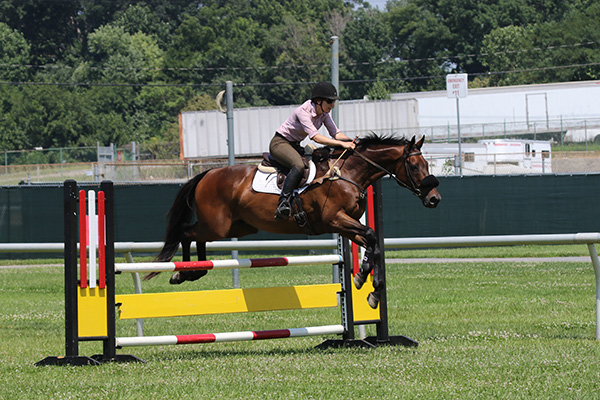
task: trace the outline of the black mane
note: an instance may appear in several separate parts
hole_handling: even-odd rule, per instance
[[[410,140],[406,139],[405,137],[401,137],[389,135],[380,136],[375,133],[372,133],[367,136],[361,137],[357,140],[357,147],[366,147],[374,145],[382,144],[387,145],[395,145],[400,146],[409,144]]]
[[[359,137],[356,141],[357,149],[363,149],[373,145],[378,145],[403,146],[409,144],[410,140],[403,137],[388,135],[379,135],[375,133],[371,133],[364,137]],[[337,148],[332,151],[330,147],[325,146],[317,149],[313,152],[313,161],[320,162],[329,159],[334,159],[338,157],[343,153],[342,159],[348,158],[351,154],[351,152],[344,152],[343,148]]]

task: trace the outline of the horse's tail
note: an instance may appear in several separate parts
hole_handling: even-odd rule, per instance
[[[155,261],[162,262],[168,262],[175,256],[180,244],[184,238],[185,229],[190,225],[194,216],[195,194],[195,189],[199,182],[206,174],[208,170],[196,176],[187,182],[178,192],[174,202],[167,215],[168,220],[164,244],[159,254],[155,257]],[[151,272],[144,277],[144,281],[159,274],[159,272]]]

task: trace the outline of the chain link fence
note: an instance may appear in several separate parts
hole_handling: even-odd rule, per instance
[[[62,182],[67,179],[74,179],[81,182],[93,182],[105,179],[117,182],[144,182],[148,183],[183,182],[200,173],[209,169],[227,166],[228,160],[210,159],[212,160],[179,160],[76,163],[3,166],[0,170],[0,186],[11,185]],[[521,158],[524,162],[499,160],[504,154],[488,155],[479,155],[463,157],[462,175],[519,175],[600,173],[600,151],[554,151],[546,158],[542,158],[532,163],[532,160],[527,161],[526,154],[510,153],[510,157]],[[456,155],[446,155],[442,157],[426,157],[430,165],[431,172],[438,176],[446,176],[461,175]],[[260,158],[248,158],[246,159],[236,159],[236,164],[259,164]]]
[[[600,173],[600,118],[574,119],[561,119],[492,124],[461,125],[462,159],[460,158],[457,144],[458,126],[414,128],[408,132],[392,132],[396,135],[426,135],[427,147],[441,146],[443,154],[424,151],[424,155],[429,162],[432,174],[441,176],[466,175],[576,174]],[[0,152],[0,162],[4,161],[4,165],[0,167],[0,185],[13,185],[35,183],[54,183],[72,179],[83,182],[107,179],[118,182],[183,182],[208,169],[227,166],[227,159],[208,158],[183,160],[179,159],[180,146],[179,142],[138,144],[133,142],[118,148],[114,145],[87,147]],[[546,151],[524,151],[527,145],[523,144],[523,151],[506,153],[496,151],[490,155],[489,146],[487,151],[478,151],[477,146],[486,141],[545,141]],[[259,163],[261,156],[236,159],[236,163]]]

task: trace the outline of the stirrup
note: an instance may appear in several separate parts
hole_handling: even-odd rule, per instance
[[[287,220],[289,217],[291,213],[291,208],[289,199],[282,199],[279,203],[275,213],[275,219],[282,219]]]

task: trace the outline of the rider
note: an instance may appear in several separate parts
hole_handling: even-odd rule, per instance
[[[288,219],[291,213],[290,200],[293,192],[297,187],[304,173],[305,167],[301,155],[303,151],[299,144],[307,136],[314,141],[325,146],[337,146],[349,149],[355,149],[355,144],[338,129],[329,113],[335,106],[335,101],[339,99],[335,86],[328,82],[321,82],[316,84],[312,90],[311,98],[294,110],[292,114],[280,127],[271,141],[269,149],[272,157],[279,163],[291,169],[285,179],[275,215],[275,219]],[[317,131],[324,125],[331,137],[324,136]]]

